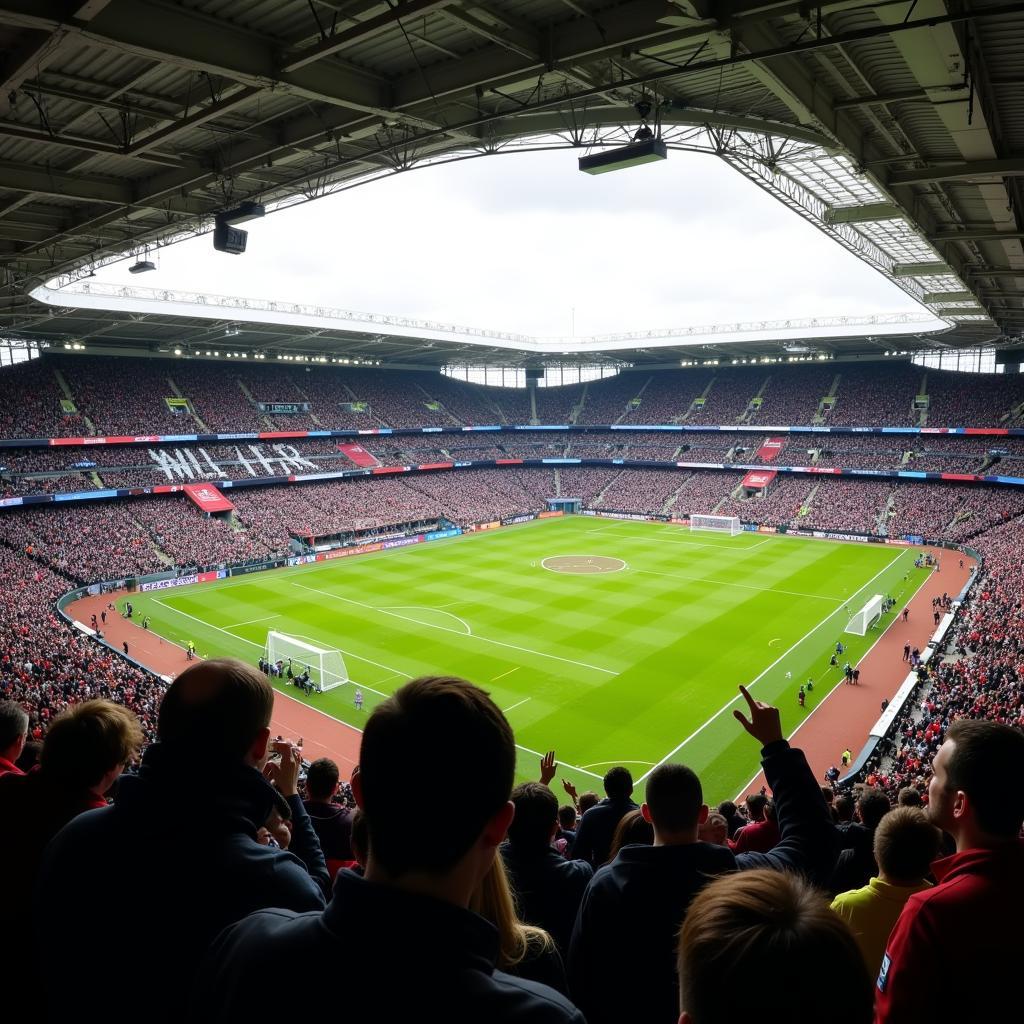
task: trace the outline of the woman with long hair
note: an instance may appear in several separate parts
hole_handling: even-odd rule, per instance
[[[548,985],[567,995],[567,985],[562,960],[549,933],[538,927],[522,922],[518,914],[513,894],[501,854],[495,857],[491,868],[474,893],[470,903],[470,909],[493,924],[499,933],[499,955],[497,967],[504,972]]]

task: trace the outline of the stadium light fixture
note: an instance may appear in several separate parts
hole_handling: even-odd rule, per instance
[[[129,273],[135,275],[156,270],[156,266],[155,263],[147,259],[148,260],[139,260],[129,268]]]

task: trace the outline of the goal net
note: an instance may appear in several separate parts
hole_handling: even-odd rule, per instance
[[[690,531],[701,530],[727,533],[734,536],[743,532],[742,524],[739,518],[734,516],[698,515],[690,515]]]
[[[844,632],[864,636],[869,628],[881,617],[884,599],[882,595],[875,595],[858,611],[852,616]]]
[[[268,631],[264,658],[271,664],[282,663],[282,670],[286,677],[290,663],[294,678],[308,671],[312,684],[321,692],[333,689],[349,681],[346,664],[340,651],[312,644],[299,638],[275,631]]]

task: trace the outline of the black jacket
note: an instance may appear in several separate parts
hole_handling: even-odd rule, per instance
[[[691,901],[710,879],[724,872],[764,867],[782,870],[801,870],[820,885],[829,878],[835,859],[836,835],[825,802],[802,752],[781,741],[762,750],[762,766],[776,802],[781,841],[771,852],[734,854],[727,848],[700,842],[679,846],[625,846],[612,863],[598,870],[585,892],[571,940],[568,967],[570,994],[592,1024],[620,1024],[624,1021],[642,1021],[646,1024],[675,1024],[679,1015],[678,990],[675,955],[679,930]]]
[[[616,827],[624,816],[631,811],[637,809],[638,805],[630,799],[612,801],[607,797],[583,815],[577,830],[572,852],[572,859],[588,861],[595,869],[601,867],[608,859]]]
[[[333,896],[325,911],[300,914],[282,910],[260,911],[225,931],[213,946],[196,987],[192,1021],[249,1024],[266,1016],[284,964],[300,964],[304,976],[315,979],[342,978],[345,986],[317,983],[305,986],[301,1000],[302,1016],[312,1020],[342,1020],[349,1024],[375,1024],[427,1020],[452,1024],[520,1022],[524,1024],[584,1024],[582,1016],[565,997],[545,986],[497,971],[498,934],[491,924],[464,908],[365,880],[345,869],[337,875]]]
[[[330,802],[306,800],[304,805],[312,826],[316,833],[325,859],[330,860],[350,861],[354,859],[351,847],[352,814],[346,807]]]
[[[500,849],[517,899],[517,904],[523,921],[543,928],[551,934],[563,957],[567,956],[571,934],[582,897],[594,872],[588,862],[567,860],[550,846],[537,850],[525,850],[508,842]]]
[[[114,805],[75,817],[52,841],[43,862],[37,892],[37,952],[44,964],[60,964],[60,985],[47,986],[50,1016],[53,1020],[102,1019],[109,1015],[112,984],[122,1006],[142,1007],[147,1021],[180,1021],[191,980],[210,942],[224,927],[263,907],[284,906],[302,911],[323,908],[329,880],[318,842],[299,797],[288,798],[293,818],[292,853],[258,844],[254,836],[275,804],[276,792],[257,770],[239,762],[217,765],[199,755],[177,756],[159,743],[148,747],[139,776],[122,776]]]
[[[830,889],[833,896],[851,890],[861,888],[869,883],[872,876],[879,874],[873,851],[874,831],[859,823],[851,823],[844,828],[837,829],[841,849],[837,861],[830,883]]]

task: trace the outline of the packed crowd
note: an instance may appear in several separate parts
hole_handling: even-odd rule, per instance
[[[402,1019],[434,1010],[446,1019],[606,1024],[635,1020],[675,1024],[681,1005],[692,1024],[719,1024],[739,1018],[891,1024],[920,1020],[921,991],[940,990],[947,1013],[966,1019],[996,1019],[1019,954],[1022,797],[1016,774],[1024,754],[1024,723],[1024,612],[1019,569],[1022,506],[998,491],[947,487],[986,562],[949,641],[949,657],[934,660],[920,697],[897,724],[889,758],[871,766],[866,789],[827,803],[802,754],[785,742],[777,711],[748,698],[740,723],[757,743],[772,799],[707,808],[698,776],[678,764],[659,766],[648,778],[643,810],[633,800],[631,774],[616,766],[603,778],[604,799],[563,786],[570,803],[558,804],[554,755],[541,760],[541,781],[512,786],[516,755],[511,728],[482,691],[448,679],[411,684],[367,722],[352,816],[335,765],[314,763],[299,796],[300,749],[283,739],[269,748],[271,694],[264,678],[241,664],[207,663],[179,677],[172,688],[67,626],[52,609],[57,596],[78,582],[182,564],[245,558],[276,551],[297,525],[397,522],[428,514],[465,522],[535,510],[558,491],[647,510],[727,511],[735,506],[812,506],[802,523],[830,516],[835,529],[853,529],[858,501],[878,514],[893,488],[873,482],[781,477],[766,499],[728,500],[740,473],[611,470],[571,467],[428,473],[237,492],[235,522],[204,518],[180,497],[5,513],[0,562],[7,584],[0,594],[0,816],[14,824],[0,852],[0,874],[40,893],[38,906],[12,897],[0,910],[11,944],[7,961],[51,1020],[104,1012],[110,993],[92,983],[118,949],[119,997],[159,1020],[248,1020],[265,1007],[267,977],[285,960],[321,979],[342,960],[359,984],[346,991],[346,1012],[355,1019]],[[461,801],[409,801],[409,763],[433,778],[460,778]],[[953,502],[924,483],[898,491],[892,528],[915,523],[914,501]],[[123,941],[141,892],[146,892],[145,942]],[[326,1013],[338,997],[332,988],[304,993],[307,1012]],[[32,912],[46,960],[37,960],[22,915]],[[61,759],[62,742],[78,728],[77,757]],[[44,985],[44,967],[62,964],[62,985]],[[112,784],[148,741],[140,768]],[[937,825],[953,858],[929,867],[942,842]],[[205,837],[200,844],[180,842],[183,827]],[[969,947],[953,941],[977,920]],[[955,814],[949,792],[970,795]],[[968,901],[947,895],[967,883]],[[130,710],[118,718],[102,700]],[[770,976],[772,985],[735,983]]]
[[[537,423],[641,423],[734,424],[738,422],[786,425],[812,424],[821,401],[835,385],[835,406],[823,421],[831,425],[880,426],[1009,426],[1018,422],[1024,389],[1019,375],[980,375],[928,370],[903,362],[778,366],[731,366],[629,371],[584,385],[536,388],[532,396],[527,389],[483,387],[433,372],[252,363],[53,354],[5,370],[0,376],[0,436],[21,437],[201,432],[200,421],[209,431],[359,429],[531,423],[535,411]],[[285,415],[259,412],[256,402],[309,404],[308,411]],[[172,413],[165,399],[188,398],[195,412]],[[925,388],[930,406],[924,414],[914,408],[914,399]],[[73,402],[78,412],[64,413],[62,399]],[[703,409],[692,409],[695,398],[706,396]]]
[[[829,425],[886,426],[914,426],[919,424],[919,418],[913,407],[915,397],[919,394],[924,372],[921,368],[905,362],[885,362],[836,366],[841,380],[836,395],[836,403],[824,422]],[[932,380],[939,374],[929,371],[927,379]],[[938,421],[930,418],[929,425],[940,425]],[[969,375],[970,385],[974,387],[974,375]],[[964,376],[957,376],[962,383]]]
[[[595,508],[634,513],[668,514],[666,509],[674,495],[687,481],[686,474],[673,470],[643,470],[636,478],[633,470],[623,470],[617,474],[603,491]],[[698,508],[693,511],[704,511]]]
[[[882,511],[886,506],[893,488],[892,484],[884,481],[854,480],[824,476],[814,481],[805,503],[808,510],[807,515],[801,517],[798,525],[804,528],[873,534],[877,532],[878,520]]]
[[[800,511],[813,484],[808,478],[790,475],[780,475],[774,480],[763,497],[755,495],[737,500],[729,499],[718,508],[717,515],[738,516],[742,521],[775,526],[793,523],[798,520]]]
[[[798,365],[772,370],[762,394],[761,409],[751,412],[749,422],[777,425],[802,424],[812,422],[822,399],[828,395],[837,371],[831,366]]]
[[[143,702],[144,723],[114,700],[80,698],[55,716],[35,753],[39,767],[26,775],[20,765],[34,723],[17,701],[0,702],[0,813],[15,826],[0,852],[0,872],[22,883],[0,909],[0,921],[11,935],[31,915],[35,926],[9,948],[6,959],[47,1021],[102,1013],[109,995],[90,983],[118,947],[119,997],[140,1006],[156,985],[162,996],[146,1011],[151,1020],[250,1021],[265,1004],[267,980],[282,961],[299,963],[317,979],[342,960],[361,982],[345,991],[346,1015],[356,1021],[406,1019],[418,1012],[463,1024],[482,1019],[513,1024],[617,1024],[624,1020],[718,1024],[741,1018],[846,1024],[900,1024],[919,1020],[922,992],[936,992],[956,1017],[990,1019],[1005,1009],[1005,984],[1019,958],[1024,797],[1014,775],[1024,753],[1024,732],[968,713],[940,729],[926,812],[919,792],[893,802],[880,785],[837,797],[815,780],[803,752],[785,740],[779,710],[743,694],[735,728],[759,754],[767,790],[709,808],[699,776],[683,763],[662,764],[650,771],[641,807],[629,769],[614,765],[601,779],[604,799],[561,782],[571,802],[561,805],[552,788],[559,771],[553,750],[539,760],[539,780],[514,785],[518,753],[510,724],[485,691],[464,680],[442,677],[413,679],[375,709],[366,723],[348,805],[337,764],[323,757],[310,765],[301,784],[302,745],[270,732],[274,693],[262,671],[223,658],[189,667],[163,693],[139,770],[124,772],[138,757],[155,710]],[[409,764],[432,778],[459,778],[462,801],[409,801]],[[163,880],[146,892],[145,941],[117,944],[148,880]],[[334,987],[312,986],[302,996],[309,1013],[323,1014],[338,1001]],[[62,965],[62,985],[41,984],[55,957]],[[181,843],[183,812],[204,843]]]

